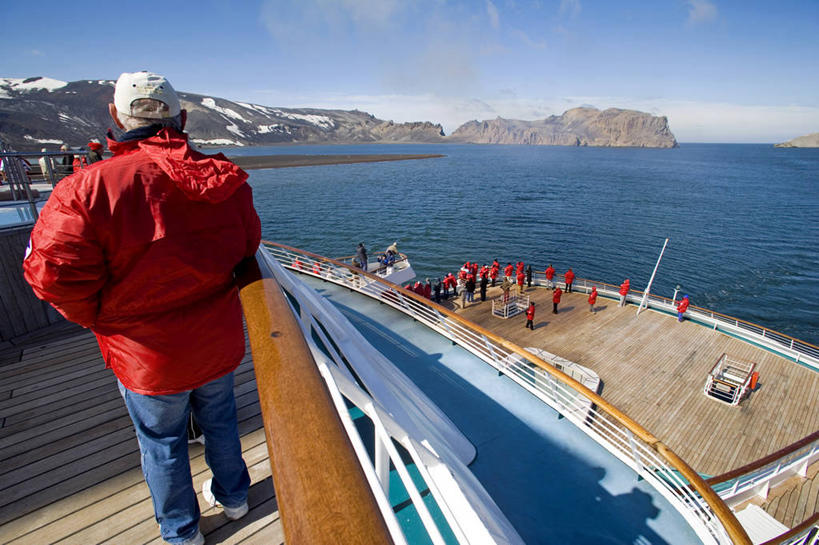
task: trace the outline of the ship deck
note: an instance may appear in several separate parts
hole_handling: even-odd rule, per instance
[[[44,329],[0,351],[0,543],[8,544],[131,544],[162,543],[154,517],[150,495],[142,475],[137,441],[113,374],[105,368],[95,337],[88,331],[65,323]],[[239,544],[284,543],[272,482],[250,351],[236,371],[235,391],[242,447],[252,481],[249,496],[250,513],[239,521],[229,521],[220,511],[207,505],[201,497],[201,484],[209,475],[200,443],[190,446],[191,467],[202,513],[200,527],[210,543]]]
[[[722,457],[726,470],[772,451],[816,430],[816,373],[725,336],[688,323],[678,324],[673,318],[647,311],[634,320],[634,306],[618,310],[615,301],[598,299],[598,313],[591,317],[584,296],[568,294],[561,306],[561,314],[552,315],[545,301],[551,292],[535,288],[530,292],[539,304],[534,333],[523,329],[523,316],[508,320],[489,318],[489,301],[465,310],[466,316],[524,346],[538,346],[594,369],[602,376],[604,396],[644,425],[702,472],[707,460],[717,468]],[[94,336],[79,328],[59,324],[0,349],[0,543],[161,543],[149,495],[139,467],[138,444],[112,374],[104,368]],[[200,500],[202,515],[201,527],[209,543],[283,543],[283,535],[270,474],[251,358],[247,356],[236,372],[236,392],[243,451],[251,474],[250,515],[233,523]],[[722,351],[759,362],[762,377],[760,390],[738,407],[727,407],[702,395],[705,374]],[[817,510],[819,477],[814,466],[806,480],[792,482],[790,488],[773,490],[765,509],[789,527]],[[783,400],[781,410],[771,410],[768,397],[786,388],[780,382],[805,388],[793,407]],[[201,445],[191,445],[191,465],[197,490],[208,475]],[[725,438],[736,424],[744,427],[736,446]],[[753,410],[760,423],[747,427],[747,413]],[[642,378],[636,361],[646,360]],[[653,360],[644,344],[655,348]],[[593,361],[593,352],[608,356]],[[402,334],[410,339],[418,335],[409,331]],[[675,333],[670,337],[658,334],[667,330]],[[711,412],[723,416],[709,421]],[[416,323],[405,327],[426,328]],[[496,441],[486,438],[485,447]],[[688,437],[676,428],[685,428]]]
[[[669,446],[699,473],[714,476],[742,466],[779,450],[819,429],[819,373],[756,346],[686,320],[678,324],[677,317],[647,309],[636,316],[637,306],[618,307],[618,300],[598,297],[595,314],[590,312],[586,293],[563,294],[558,314],[552,314],[552,290],[534,286],[524,291],[537,306],[533,332],[526,329],[524,313],[505,320],[491,314],[491,298],[500,296],[500,287],[490,288],[485,302],[477,302],[461,310],[459,301],[449,301],[444,304],[480,326],[523,347],[531,346],[540,348],[591,369],[601,377],[601,396],[628,415]],[[709,371],[723,353],[738,359],[756,362],[760,376],[757,389],[737,406],[729,406],[704,395],[703,388]]]

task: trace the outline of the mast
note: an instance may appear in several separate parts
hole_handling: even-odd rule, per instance
[[[651,276],[648,284],[644,292],[644,294],[637,311],[636,315],[639,316],[639,314],[646,304],[654,278],[656,274],[659,265],[662,258],[668,242],[670,238],[666,238],[659,256]]]

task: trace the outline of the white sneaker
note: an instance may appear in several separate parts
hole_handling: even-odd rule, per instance
[[[197,533],[192,537],[188,539],[181,543],[181,545],[204,545],[205,539],[201,531],[197,530]]]
[[[224,506],[216,499],[211,490],[212,483],[212,479],[208,479],[203,484],[202,491],[204,499],[209,505],[222,507],[226,517],[232,520],[238,520],[247,514],[249,509],[247,501],[245,501],[242,505],[235,507],[228,507]]]

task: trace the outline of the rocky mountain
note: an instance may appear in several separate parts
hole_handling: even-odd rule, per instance
[[[186,130],[194,142],[201,145],[235,146],[268,145],[282,143],[326,143],[443,142],[444,133],[441,126],[427,122],[401,123],[381,120],[361,111],[277,108],[227,100],[198,94],[178,92],[183,107],[189,112]],[[93,137],[103,141],[108,128],[113,126],[106,107],[112,100],[114,82],[109,80],[86,80],[67,83],[47,78],[35,77],[26,79],[0,78],[0,141],[19,151],[38,150],[43,147],[51,148],[64,142],[72,146],[83,146]]]
[[[819,133],[813,133],[806,135],[797,137],[789,141],[775,145],[775,147],[782,148],[819,148]]]
[[[493,120],[467,122],[454,131],[448,139],[462,142],[499,144],[628,147],[643,147],[672,148],[678,145],[668,126],[667,118],[633,110],[613,109],[600,110],[588,107],[569,109],[561,115],[535,121],[510,120],[499,117]]]

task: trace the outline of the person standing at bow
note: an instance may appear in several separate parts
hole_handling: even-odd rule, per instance
[[[186,429],[191,411],[205,436],[205,458],[214,476],[204,483],[203,495],[209,504],[222,506],[226,517],[237,520],[248,512],[247,496],[250,480],[238,435],[233,373],[245,354],[242,312],[233,270],[256,252],[262,235],[246,173],[221,155],[204,155],[191,147],[183,130],[187,115],[169,81],[156,73],[123,73],[116,83],[109,112],[115,124],[125,131],[118,139],[109,133],[108,146],[115,156],[68,177],[55,187],[33,230],[22,269],[36,296],[49,302],[68,319],[94,331],[107,367],[113,370],[139,442],[143,472],[151,494],[162,538],[173,544],[200,545],[205,541],[199,529],[200,510],[191,476]]]

